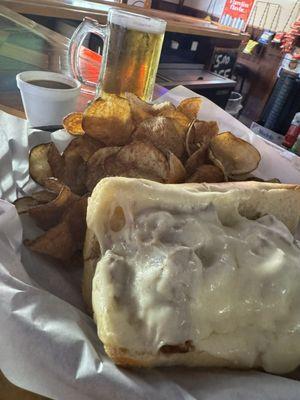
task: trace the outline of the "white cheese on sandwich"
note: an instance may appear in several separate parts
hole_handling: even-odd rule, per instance
[[[88,226],[94,233],[99,243],[102,256],[97,264],[92,293],[93,308],[100,338],[111,348],[125,349],[134,359],[150,354],[154,365],[169,364],[168,360],[173,353],[207,354],[214,359],[225,360],[225,365],[247,368],[260,367],[272,373],[284,373],[294,370],[300,363],[300,249],[289,229],[274,215],[264,215],[252,220],[241,215],[239,209],[240,201],[238,193],[233,190],[226,192],[198,192],[176,184],[176,189],[159,184],[120,178],[103,181],[95,190],[88,205]],[[199,365],[196,357],[185,362],[181,356],[176,363]]]

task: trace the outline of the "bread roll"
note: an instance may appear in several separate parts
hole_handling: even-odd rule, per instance
[[[299,263],[300,251],[293,238],[300,217],[300,187],[293,185],[281,185],[249,182],[245,183],[165,185],[150,181],[122,178],[108,178],[101,181],[94,190],[88,204],[87,220],[88,230],[85,246],[85,265],[84,294],[88,305],[91,297],[99,335],[109,356],[119,365],[149,366],[168,365],[207,366],[223,366],[235,368],[261,368],[274,373],[286,373],[300,365],[300,268]]]

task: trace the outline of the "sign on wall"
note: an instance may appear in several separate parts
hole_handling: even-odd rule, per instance
[[[249,19],[255,0],[227,0],[225,4],[223,12],[220,19],[220,23],[224,25],[229,26],[244,31],[246,28],[248,19]]]
[[[238,54],[238,52],[236,49],[232,49],[215,47],[212,59],[212,63],[210,69],[213,72],[225,77],[226,78],[231,78],[236,62]]]

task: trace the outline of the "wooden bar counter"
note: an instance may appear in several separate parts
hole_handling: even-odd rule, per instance
[[[81,21],[85,16],[96,18],[100,23],[106,23],[107,14],[110,7],[116,7],[131,12],[143,14],[148,16],[161,18],[167,21],[167,31],[202,36],[227,39],[241,41],[248,38],[248,35],[240,32],[232,28],[227,28],[214,22],[209,22],[202,19],[163,11],[132,6],[124,4],[100,0],[85,1],[71,0],[1,0],[1,4],[18,13],[48,17],[77,20]]]

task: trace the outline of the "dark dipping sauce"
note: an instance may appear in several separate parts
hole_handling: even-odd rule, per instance
[[[53,89],[70,89],[74,88],[74,87],[65,83],[56,81],[46,80],[29,80],[31,81],[27,81],[27,83],[37,86]]]

